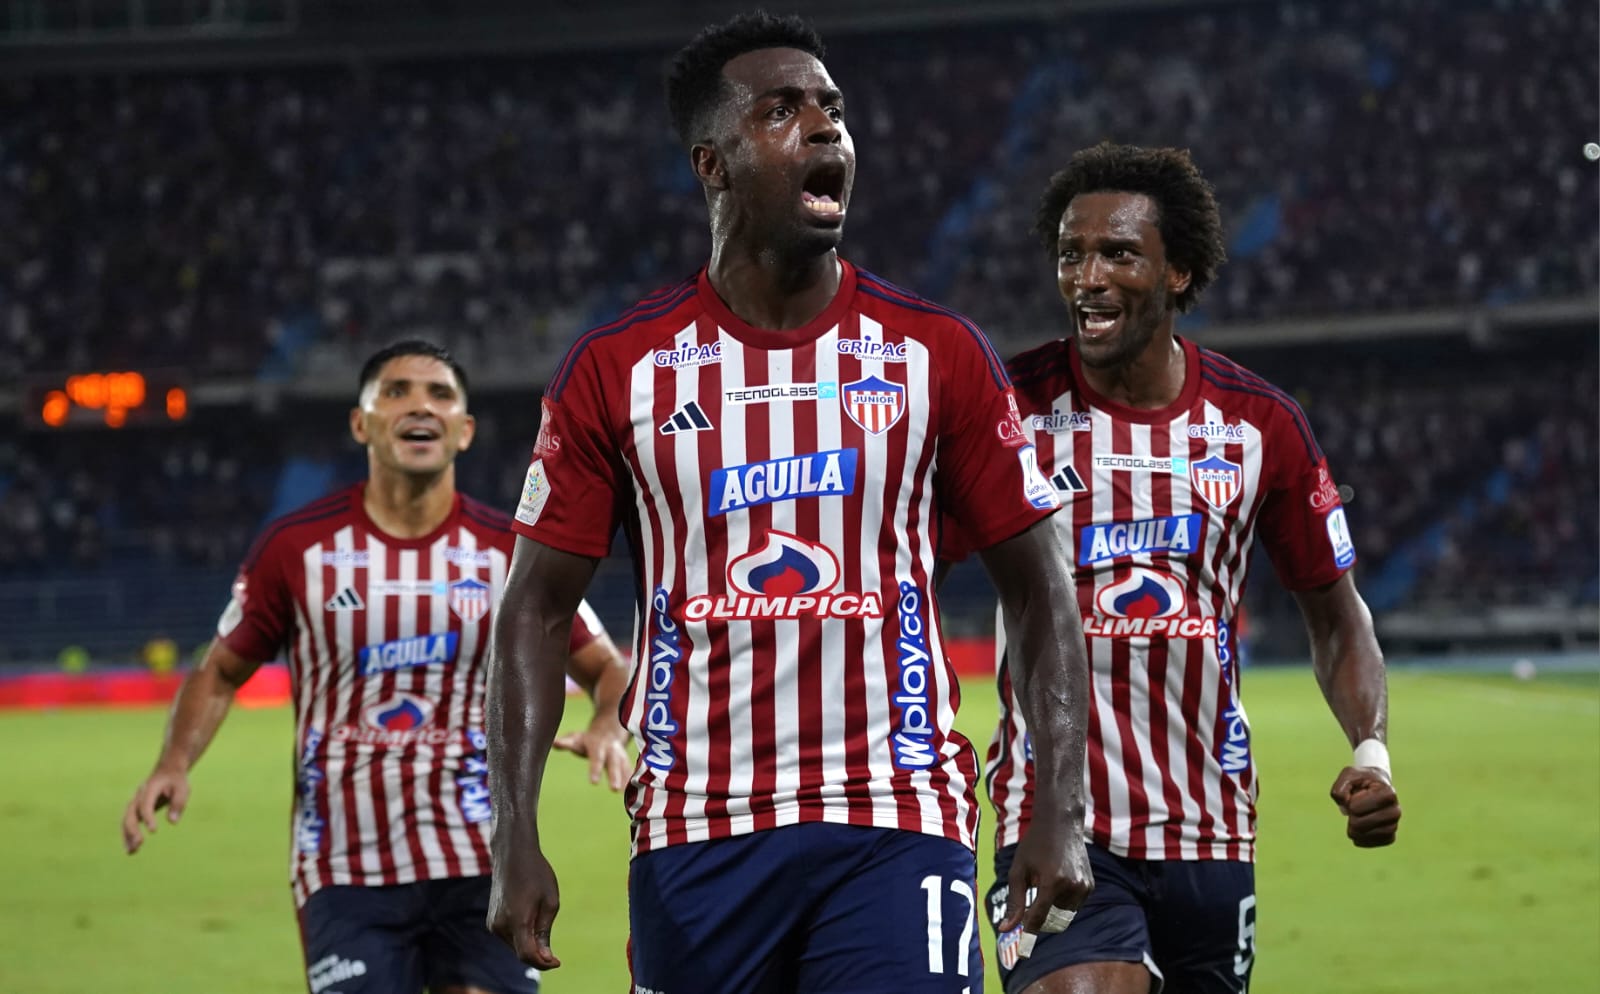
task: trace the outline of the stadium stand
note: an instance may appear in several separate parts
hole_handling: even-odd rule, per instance
[[[480,444],[460,465],[464,490],[510,506],[536,425],[538,379],[576,331],[641,293],[693,270],[707,250],[700,197],[665,126],[657,53],[625,48],[514,57],[275,65],[251,70],[0,76],[0,450],[0,660],[49,660],[71,638],[119,659],[158,630],[189,646],[206,637],[234,564],[263,519],[360,472],[341,429],[355,362],[375,344],[410,332],[444,339],[486,383],[474,396]],[[1364,587],[1378,612],[1436,633],[1430,618],[1509,607],[1568,613],[1599,603],[1594,298],[1600,281],[1599,184],[1577,150],[1600,126],[1592,92],[1597,10],[1529,0],[1422,0],[1364,7],[1297,2],[1224,4],[835,37],[832,50],[862,158],[847,250],[855,261],[970,313],[1010,352],[1061,325],[1049,259],[1027,233],[1038,190],[1073,149],[1101,139],[1186,145],[1216,183],[1230,226],[1230,265],[1185,328],[1288,388],[1306,407],[1350,500]],[[199,405],[183,426],[64,434],[21,430],[8,389],[38,372],[176,366],[223,398]],[[1262,654],[1299,652],[1294,608],[1257,581],[1250,614]],[[946,609],[955,628],[987,625],[983,581],[957,574]],[[596,603],[616,630],[627,631],[628,577],[606,565]],[[1513,305],[1561,312],[1508,330],[1478,322]],[[1357,321],[1358,338],[1318,329]],[[1446,9],[1459,31],[1431,30]],[[81,632],[83,611],[107,622]],[[1138,31],[1138,46],[1103,44]]]

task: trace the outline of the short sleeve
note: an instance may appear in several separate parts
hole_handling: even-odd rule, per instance
[[[960,346],[950,349],[951,355],[937,357],[941,375],[941,434],[938,461],[938,487],[946,517],[940,557],[959,558],[1016,535],[1059,508],[1059,497],[1039,468],[1037,454],[1022,425],[1015,397],[1004,368],[981,333],[967,326],[970,335],[953,336]]]
[[[234,580],[230,600],[218,621],[216,633],[226,646],[243,659],[257,663],[272,660],[288,642],[294,625],[293,601],[285,558],[279,546],[269,539],[260,548],[252,551]]]
[[[623,483],[616,443],[603,427],[606,421],[594,362],[584,353],[566,360],[574,368],[563,376],[559,389],[542,399],[540,430],[513,523],[514,532],[565,552],[592,557],[605,557],[619,520],[618,507]]]
[[[587,601],[582,600],[574,617],[569,644],[569,655],[575,654],[607,634],[602,622]]]
[[[1291,411],[1274,421],[1265,451],[1270,488],[1264,500],[1259,520],[1259,534],[1282,584],[1291,591],[1313,589],[1335,581],[1354,564],[1356,556],[1338,489],[1303,412],[1294,404]]]

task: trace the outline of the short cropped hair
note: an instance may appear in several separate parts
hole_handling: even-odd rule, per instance
[[[1157,210],[1157,225],[1169,262],[1190,275],[1190,284],[1176,299],[1178,311],[1189,312],[1207,286],[1213,282],[1226,257],[1220,214],[1212,185],[1202,175],[1185,149],[1141,147],[1104,142],[1074,154],[1066,167],[1051,178],[1039,206],[1034,229],[1049,252],[1056,252],[1061,218],[1074,197],[1099,191],[1149,195]]]
[[[421,356],[438,360],[448,366],[452,371],[463,395],[468,393],[468,379],[464,369],[449,351],[438,345],[422,339],[406,339],[392,343],[372,354],[365,362],[361,370],[358,388],[358,397],[370,383],[377,379],[383,366],[392,359],[407,356]]]
[[[725,81],[722,70],[729,61],[748,52],[771,48],[794,48],[821,59],[826,51],[819,35],[807,22],[796,16],[776,16],[760,10],[738,15],[724,23],[706,27],[671,59],[666,74],[667,101],[673,129],[686,149],[707,137],[711,118],[724,95]]]

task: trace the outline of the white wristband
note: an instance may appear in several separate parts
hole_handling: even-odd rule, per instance
[[[1374,738],[1367,738],[1358,744],[1354,751],[1353,766],[1379,769],[1387,776],[1392,776],[1390,766],[1390,757],[1386,745],[1382,742]]]

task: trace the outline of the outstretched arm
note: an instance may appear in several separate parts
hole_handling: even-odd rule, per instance
[[[185,677],[173,701],[160,754],[151,775],[141,784],[125,810],[122,829],[126,852],[136,853],[144,841],[144,831],[156,831],[155,812],[168,806],[168,820],[175,825],[181,818],[190,793],[188,773],[206,749],[230,709],[237,691],[261,665],[239,656],[219,639],[214,640],[201,664]]]
[[[555,874],[540,850],[537,814],[544,767],[562,716],[570,631],[573,617],[597,566],[597,560],[560,551],[524,537],[517,537],[503,600],[495,617],[486,706],[493,823],[490,848],[494,877],[487,925],[531,965],[547,970],[561,965],[550,949],[550,930],[559,905]]]
[[[1017,850],[1011,875],[1008,909],[998,929],[1005,933],[1020,922],[1027,932],[1059,931],[1065,923],[1045,924],[1053,906],[1074,912],[1094,888],[1082,837],[1084,812],[1083,785],[1086,742],[1088,679],[1087,653],[1073,580],[1052,524],[1046,520],[980,553],[1000,596],[1011,646],[1010,665],[1014,689],[1033,738],[1035,798],[1031,823]],[[1037,899],[1027,903],[1026,891],[1037,888]]]
[[[1385,667],[1368,608],[1357,591],[1352,576],[1348,572],[1328,586],[1295,594],[1307,627],[1315,672],[1324,696],[1355,752],[1353,763],[1342,770],[1329,793],[1348,820],[1347,834],[1358,847],[1384,846],[1394,842],[1401,812],[1391,779],[1387,749],[1387,695]]]
[[[593,700],[593,715],[587,728],[560,736],[554,742],[555,747],[589,759],[591,783],[600,783],[603,774],[612,791],[620,791],[627,781],[631,766],[628,751],[629,734],[619,720],[620,703],[631,676],[631,668],[608,635],[602,630],[595,638],[569,657],[568,673]]]

